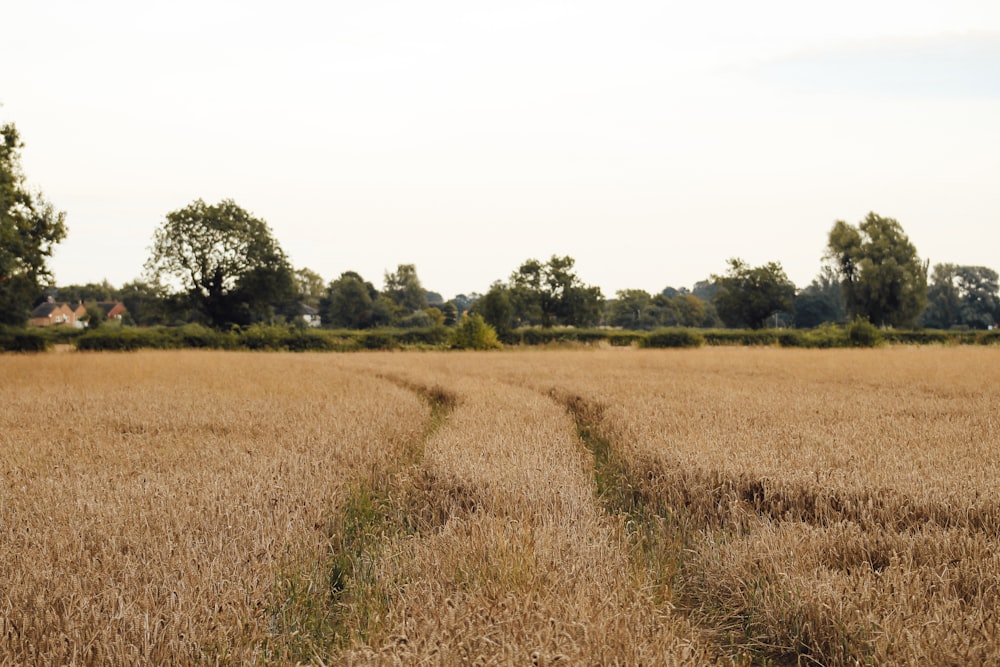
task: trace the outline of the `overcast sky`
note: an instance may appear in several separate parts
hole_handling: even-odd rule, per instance
[[[284,2],[184,0],[167,3],[48,1],[7,3],[0,47],[0,121],[15,121],[26,143],[22,163],[29,181],[66,213],[69,232],[51,261],[58,284],[108,280],[117,286],[140,276],[154,231],[166,214],[200,198],[212,203],[228,197],[267,222],[296,267],[310,267],[328,281],[350,269],[376,284],[400,263],[414,263],[425,287],[445,295],[482,291],[529,259],[571,254],[582,279],[611,297],[618,289],[683,287],[725,270],[727,258],[740,256],[754,265],[777,260],[799,287],[809,283],[820,268],[828,231],[838,218],[857,224],[869,210],[899,220],[925,260],[1000,267],[1000,3],[993,1],[588,2],[583,0]]]

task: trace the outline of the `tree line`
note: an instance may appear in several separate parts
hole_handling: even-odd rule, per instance
[[[880,327],[992,329],[1000,319],[997,272],[987,267],[936,264],[931,273],[897,220],[871,213],[856,225],[837,220],[829,232],[823,266],[811,284],[798,290],[777,261],[754,267],[739,258],[728,259],[726,271],[695,284],[691,289],[667,287],[656,295],[637,289],[619,290],[611,300],[577,276],[573,257],[555,255],[545,261],[527,259],[504,280],[495,281],[485,294],[461,294],[449,300],[424,288],[412,263],[384,273],[381,290],[355,271],[346,271],[328,283],[312,269],[293,267],[267,223],[228,199],[211,205],[200,199],[167,214],[156,230],[142,277],[117,288],[107,283],[53,287],[47,263],[53,249],[66,235],[65,217],[39,194],[28,191],[20,165],[21,140],[14,125],[0,127],[0,324],[23,325],[32,307],[50,296],[62,301],[121,300],[130,311],[125,322],[138,325],[199,323],[219,329],[263,323],[304,323],[303,314],[315,313],[326,327],[347,329],[410,328],[456,325],[465,315],[476,314],[501,334],[522,327],[590,327],[602,325],[643,331],[672,326],[749,328],[780,327],[813,328],[828,322],[841,323],[860,318]]]

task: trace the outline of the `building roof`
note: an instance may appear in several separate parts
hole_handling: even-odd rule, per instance
[[[52,313],[66,304],[54,302],[44,302],[33,309],[30,316],[32,318],[41,318],[50,317]]]

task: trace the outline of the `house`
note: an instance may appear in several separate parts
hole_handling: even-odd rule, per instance
[[[321,326],[321,318],[318,310],[304,303],[300,303],[300,312],[302,320],[310,327],[317,327]]]
[[[56,302],[50,296],[46,301],[36,307],[30,314],[29,325],[43,327],[60,325],[78,327],[83,325],[78,318],[86,313],[81,303],[76,308],[65,302]]]
[[[104,319],[120,321],[127,310],[123,303],[116,301],[110,302],[104,301],[95,303],[104,313]]]
[[[35,308],[32,312],[28,323],[33,326],[45,327],[58,325],[79,328],[86,326],[87,314],[87,305],[81,302],[74,304],[63,302],[57,302],[50,296],[46,301]],[[117,301],[99,302],[90,305],[95,305],[103,312],[105,321],[120,321],[127,310],[123,303]]]

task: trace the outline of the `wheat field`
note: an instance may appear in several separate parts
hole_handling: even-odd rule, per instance
[[[405,352],[332,355],[195,351],[0,355],[0,664],[482,664],[691,664],[993,664],[1000,661],[997,628],[1000,522],[999,351],[988,348],[889,348],[874,350],[699,349],[695,350],[537,349],[476,353]]]

